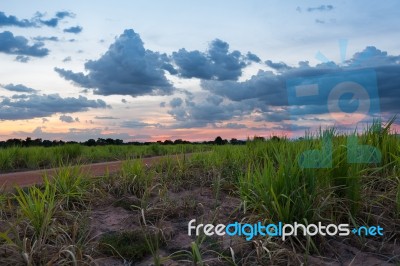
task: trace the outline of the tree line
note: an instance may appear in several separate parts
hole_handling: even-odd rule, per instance
[[[229,139],[231,140],[224,139],[220,136],[217,136],[214,140],[210,141],[206,141],[194,142],[189,141],[180,139],[173,140],[168,140],[152,142],[125,142],[121,139],[104,138],[90,139],[86,141],[80,142],[73,141],[53,140],[43,140],[40,138],[32,139],[30,136],[25,139],[12,138],[5,141],[0,141],[0,147],[4,148],[11,147],[33,147],[37,146],[44,147],[48,147],[59,146],[67,144],[79,144],[87,146],[94,146],[117,145],[149,145],[153,144],[166,145],[191,144],[200,144],[223,145],[229,144],[236,145],[242,145],[251,139],[243,140],[239,140],[235,138]],[[265,141],[264,137],[255,136],[253,139],[255,141]],[[279,138],[274,136],[272,139]]]

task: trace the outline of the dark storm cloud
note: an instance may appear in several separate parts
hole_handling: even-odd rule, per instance
[[[234,103],[242,103],[247,101],[253,105],[248,106],[251,110],[245,110],[245,114],[252,110],[257,110],[260,112],[260,116],[254,120],[257,122],[262,121],[278,122],[289,118],[289,112],[278,113],[270,108],[282,108],[288,106],[288,97],[286,85],[286,80],[291,78],[312,76],[317,75],[321,75],[333,72],[330,67],[321,65],[317,68],[305,69],[300,68],[287,70],[279,74],[274,74],[273,72],[260,70],[257,74],[253,76],[248,80],[242,82],[228,81],[202,81],[201,85],[203,89],[219,96],[224,97],[234,102],[232,106],[238,106]],[[306,109],[302,109],[304,113],[310,114],[316,112],[321,113],[321,110],[311,105]],[[317,99],[310,104],[323,105],[324,103]],[[326,102],[324,108],[326,111]]]
[[[12,98],[4,98],[0,105],[0,120],[15,120],[28,119],[51,116],[56,113],[71,113],[85,111],[89,110],[89,108],[106,108],[107,106],[103,100],[90,100],[85,97],[81,96],[77,98],[72,97],[62,98],[59,94],[39,95],[33,94],[25,97],[16,99]]]
[[[21,36],[14,36],[9,30],[4,32],[0,33],[0,52],[8,54],[24,55],[26,56],[43,57],[49,54],[49,49],[42,47],[45,45],[41,42],[37,42],[30,45],[25,37]]]
[[[234,102],[241,103],[248,100],[254,100],[254,108],[262,110],[260,115],[254,120],[261,121],[278,122],[289,119],[295,120],[306,115],[312,115],[327,114],[327,100],[322,100],[318,97],[302,102],[295,103],[295,105],[289,106],[286,82],[293,79],[303,79],[304,81],[317,77],[329,77],[334,76],[345,77],[346,73],[353,71],[367,71],[372,68],[372,73],[376,73],[377,80],[377,84],[370,84],[378,89],[379,98],[371,98],[370,101],[379,101],[382,112],[394,114],[400,112],[400,76],[400,56],[389,55],[385,52],[378,49],[375,47],[371,46],[356,54],[342,66],[337,65],[332,62],[323,63],[312,67],[306,62],[300,62],[298,66],[287,66],[284,62],[276,63],[268,60],[266,64],[279,71],[275,73],[268,71],[260,71],[249,79],[245,81],[240,82],[228,80],[223,81],[207,80],[202,80],[201,85],[203,89],[215,95],[226,98]],[[193,114],[200,112],[193,107],[189,112],[193,115],[188,115],[188,109],[184,110],[178,109],[170,111],[172,116],[179,122],[184,118],[195,117]],[[203,121],[215,122],[217,119],[204,117],[201,124],[207,124]],[[280,111],[273,110],[274,107],[279,109]],[[301,109],[297,105],[304,105]],[[289,107],[292,108],[289,116]],[[248,110],[242,109],[247,114]]]
[[[283,105],[287,104],[287,98],[285,88],[285,80],[280,76],[268,71],[264,71],[260,70],[257,75],[252,76],[250,79],[242,82],[230,81],[217,81],[203,80],[201,83],[202,88],[212,93],[229,99],[233,101],[240,101],[250,99],[257,99],[264,100],[266,104],[273,105]]]
[[[180,49],[179,51],[172,54],[175,63],[178,67],[179,76],[186,78],[197,78],[211,80],[236,80],[242,75],[242,70],[247,64],[240,52],[238,51],[229,52],[229,44],[221,40],[217,39],[212,41],[207,52],[193,51],[188,51],[184,48]]]
[[[382,66],[375,69],[377,74],[377,79],[379,95],[379,99],[382,112],[395,113],[400,113],[400,104],[399,106],[400,98],[400,75],[399,77],[400,70],[400,66],[398,63],[397,65],[387,66]]]
[[[172,75],[174,75],[178,74],[178,71],[174,68],[172,64],[168,63],[163,63],[161,67],[161,69],[163,69],[167,71]],[[166,60],[166,61],[170,59],[166,59],[166,56],[164,60]]]
[[[0,85],[0,87],[2,87],[7,90],[16,92],[29,93],[36,93],[39,91],[32,88],[27,87],[21,84],[15,84],[17,85],[12,84],[8,84],[6,85]]]
[[[348,61],[350,65],[350,66],[359,67],[378,67],[392,65],[399,65],[400,63],[400,55],[396,56],[390,55],[389,56],[387,52],[380,50],[373,46],[367,46],[363,51],[355,53],[352,58]]]
[[[189,52],[182,48],[178,52],[174,52],[173,57],[176,63],[179,67],[180,72],[180,76],[187,78],[191,78],[194,77],[204,79],[210,79],[212,76],[211,72],[210,63],[204,54],[198,51],[193,51]]]
[[[388,53],[380,50],[373,46],[368,46],[362,51],[354,54],[351,60],[348,62],[351,67],[362,68],[372,68],[376,73],[381,111],[389,113],[400,113],[400,105],[398,104],[400,100],[400,55],[388,55]]]
[[[221,122],[229,120],[235,117],[239,117],[250,114],[254,107],[254,101],[250,100],[239,102],[229,103],[223,104],[219,101],[204,101],[196,102],[185,99],[185,105],[181,105],[170,110],[167,112],[178,122],[171,128],[186,128],[203,127],[209,125],[209,124],[214,125]]]
[[[113,44],[109,47],[108,51],[97,60],[91,60],[85,63],[85,69],[89,74],[77,73],[67,70],[56,68],[55,69],[62,77],[73,82],[78,85],[85,88],[93,89],[95,94],[104,95],[130,95],[134,97],[144,95],[166,95],[171,94],[174,88],[165,76],[164,72],[166,56],[149,50],[145,49],[142,41],[139,35],[132,30],[125,30],[123,34],[117,38]]]
[[[333,5],[321,5],[317,7],[311,7],[307,8],[307,11],[310,12],[319,11],[321,12],[326,11],[330,11],[334,9]]]
[[[82,32],[83,28],[79,26],[75,26],[62,30],[67,33],[72,33],[77,34],[81,32]]]
[[[268,106],[287,106],[288,104],[286,81],[295,78],[302,78],[306,79],[316,76],[335,73],[336,74],[342,71],[338,66],[330,62],[311,67],[288,67],[283,63],[284,67],[280,67],[281,71],[274,73],[270,71],[259,70],[257,74],[252,76],[250,79],[240,82],[232,81],[211,81],[203,80],[201,83],[202,88],[212,93],[229,99],[233,101],[240,101],[250,99],[256,99]],[[315,104],[321,104],[317,100]]]

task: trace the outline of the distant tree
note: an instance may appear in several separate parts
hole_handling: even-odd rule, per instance
[[[49,140],[44,140],[43,139],[42,144],[44,147],[48,147],[52,146],[52,142]]]
[[[25,140],[24,142],[23,140],[23,146],[27,147],[32,146],[33,141],[32,141],[31,137],[27,137]]]
[[[96,145],[96,141],[94,139],[90,139],[86,141],[85,144],[85,145],[90,146],[95,146]]]
[[[114,139],[110,138],[107,138],[105,141],[107,145],[111,145],[116,143],[115,142]]]
[[[215,144],[219,145],[223,145],[224,144],[224,140],[219,136],[217,136],[214,141]]]
[[[105,139],[103,138],[98,138],[96,142],[97,145],[106,145],[107,143]]]
[[[263,141],[261,142],[265,141],[265,138],[261,136],[254,136],[253,140],[256,141]]]
[[[276,136],[274,136],[270,139],[273,141],[280,141],[280,138]]]
[[[185,142],[181,139],[176,139],[174,142],[174,144],[182,144]]]
[[[6,146],[10,147],[13,146],[21,146],[23,145],[23,141],[21,139],[17,139],[15,138],[13,139],[8,139],[6,142]]]
[[[40,138],[36,138],[36,139],[32,141],[32,145],[35,146],[41,146],[42,144],[42,139]]]
[[[171,140],[165,140],[163,144],[166,145],[171,145],[175,143]]]

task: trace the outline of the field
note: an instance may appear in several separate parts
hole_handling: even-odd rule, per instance
[[[162,145],[154,143],[150,145],[137,146],[131,145],[84,146],[79,144],[69,144],[53,147],[15,147],[0,149],[0,173],[25,170],[43,169],[48,168],[57,167],[64,164],[85,164],[99,162],[121,160],[173,154],[197,152],[205,151],[209,148],[205,145],[185,145],[181,144],[175,145]]]
[[[21,155],[10,157],[12,153],[25,153],[17,148],[1,151],[1,170],[14,170],[54,165],[68,158],[52,180],[44,177],[44,185],[16,189],[13,193],[3,192],[0,196],[0,265],[269,265],[350,265],[400,265],[400,150],[400,141],[397,134],[390,131],[390,123],[382,126],[376,124],[357,137],[358,144],[374,146],[382,153],[381,162],[359,163],[349,162],[348,136],[337,132],[333,129],[322,130],[314,135],[297,140],[277,139],[248,141],[245,145],[213,145],[196,148],[184,146],[158,151],[157,155],[177,153],[199,152],[188,156],[169,155],[154,165],[145,167],[137,157],[154,154],[154,147],[72,147],[80,150],[78,157],[60,155],[62,148],[56,148],[49,153],[33,147],[36,159],[19,159]],[[326,224],[348,223],[353,227],[379,225],[384,228],[384,236],[307,236],[299,235],[286,238],[256,236],[247,242],[246,236],[188,236],[188,222],[193,219],[199,223],[226,224],[237,221],[243,223],[281,223]],[[111,159],[127,159],[119,174],[94,177],[84,175],[78,166],[64,166],[70,163],[87,162]],[[299,157],[305,150],[322,149],[322,145],[327,137],[332,140],[332,166],[324,168],[303,168],[298,164]]]

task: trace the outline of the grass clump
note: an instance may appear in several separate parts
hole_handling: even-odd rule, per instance
[[[81,206],[84,204],[88,197],[87,196],[90,183],[89,182],[87,174],[83,173],[79,166],[68,166],[59,168],[55,173],[53,178],[52,183],[56,191],[57,197],[60,201],[60,204],[68,208],[76,207],[80,205]]]
[[[16,187],[17,194],[15,196],[16,201],[17,201],[23,217],[28,219],[29,223],[32,227],[35,235],[37,239],[42,239],[44,235],[48,233],[48,228],[51,222],[53,217],[56,210],[56,191],[54,186],[53,186],[46,180],[43,190],[36,186],[30,187],[26,193],[22,188]]]
[[[121,174],[120,178],[122,182],[122,187],[125,192],[128,192],[140,198],[142,197],[147,188],[151,185],[152,179],[151,173],[147,172],[144,164],[142,160],[136,159],[138,160],[131,160],[125,161],[122,165]]]
[[[110,233],[103,235],[99,241],[99,251],[104,254],[119,257],[131,262],[134,262],[142,259],[146,256],[152,254],[154,251],[154,245],[152,241],[156,240],[158,249],[158,245],[164,243],[161,236],[158,232],[154,232],[147,229],[138,230],[119,232]]]

